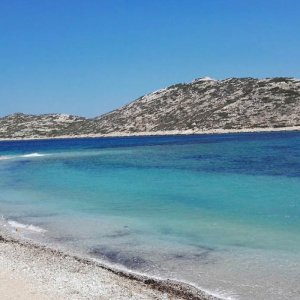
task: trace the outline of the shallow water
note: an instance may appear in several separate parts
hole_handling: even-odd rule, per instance
[[[27,235],[34,234],[45,241],[82,252],[90,256],[137,271],[157,276],[173,278],[193,283],[200,287],[233,299],[300,299],[300,133],[286,132],[282,133],[228,134],[222,135],[113,138],[4,142],[0,143],[0,213],[9,221],[12,228],[18,227]]]

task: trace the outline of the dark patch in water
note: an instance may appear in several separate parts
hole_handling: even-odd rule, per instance
[[[128,231],[119,230],[117,231],[116,231],[110,234],[104,235],[104,237],[111,238],[119,238],[124,237],[130,235],[130,232]]]
[[[177,253],[171,256],[176,259],[191,260],[197,259],[202,260],[204,261],[209,259],[209,255],[211,254],[211,251],[203,251],[203,252],[187,254]]]
[[[148,265],[149,263],[144,259],[138,256],[131,256],[126,254],[126,253],[103,246],[99,247],[92,248],[89,252],[89,254],[103,258],[109,261],[114,263],[118,263],[127,267],[131,269],[139,269]]]
[[[62,237],[57,237],[53,238],[56,242],[60,242],[64,243],[67,242],[71,242],[75,240],[79,241],[78,240],[78,237],[76,240],[74,237],[70,236],[64,236]]]
[[[184,159],[195,160],[206,160],[219,159],[223,157],[221,155],[213,154],[205,154],[203,155],[193,155],[181,157]]]
[[[200,250],[210,251],[214,251],[215,249],[216,248],[208,247],[210,246],[200,245],[196,245],[195,247]]]
[[[180,260],[196,260],[203,264],[207,264],[212,262],[212,260],[210,256],[213,251],[215,251],[215,249],[211,247],[200,245],[192,245],[196,248],[195,249],[193,252],[189,253],[176,253],[172,255],[172,258]]]
[[[174,231],[171,227],[162,227],[160,230],[161,233],[164,234],[169,235],[175,232]]]
[[[186,259],[187,256],[182,254],[174,254],[173,257],[177,259]]]
[[[199,253],[194,254],[193,256],[199,259],[199,260],[203,260],[207,261],[208,260],[211,253],[211,251],[207,250],[208,251],[204,251]]]
[[[232,243],[232,246],[239,247],[245,247],[247,246],[243,243],[239,242],[234,242],[236,243]]]

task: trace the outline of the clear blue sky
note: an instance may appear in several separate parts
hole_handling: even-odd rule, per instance
[[[0,116],[15,112],[36,113],[60,112],[88,116],[96,116],[118,107],[144,94],[177,82],[188,82],[195,78],[209,76],[219,79],[230,77],[260,77],[283,76],[300,77],[300,0],[158,0],[30,0],[0,0]]]

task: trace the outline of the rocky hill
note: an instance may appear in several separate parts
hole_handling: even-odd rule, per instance
[[[63,135],[74,135],[76,132],[76,130],[86,123],[86,119],[82,117],[75,116],[63,114],[54,114],[32,115],[28,115],[21,113],[16,113],[0,119],[0,138],[19,138],[42,137],[53,137]]]
[[[190,83],[177,84],[141,97],[131,103],[111,112],[93,119],[88,119],[81,117],[57,114],[40,115],[36,116],[32,115],[14,114],[0,119],[0,138],[14,138],[47,137],[71,135],[106,135],[148,133],[176,131],[182,132],[186,131],[197,132],[219,129],[234,129],[269,128],[300,127],[300,80],[292,78],[269,78],[265,79],[243,78],[231,78],[223,80],[215,80],[208,78],[200,78]]]

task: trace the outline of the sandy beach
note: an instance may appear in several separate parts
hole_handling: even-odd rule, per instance
[[[218,299],[194,288],[191,286],[169,281],[151,279],[141,275],[133,274],[111,268],[94,261],[67,253],[28,241],[22,240],[16,236],[12,236],[6,232],[0,231],[0,290],[1,300],[16,299],[28,300],[43,299],[200,299],[205,300]]]
[[[159,131],[151,132],[153,131],[141,132],[114,132],[107,134],[99,134],[77,135],[51,136],[47,137],[41,136],[19,137],[11,138],[0,138],[0,141],[28,140],[33,140],[56,139],[89,138],[112,137],[126,137],[149,136],[153,136],[176,135],[196,135],[219,134],[244,133],[274,132],[299,131],[300,131],[300,126],[292,126],[290,127],[281,127],[275,128],[271,127],[265,128],[254,128],[232,129],[222,129],[200,130],[184,130],[186,131],[179,130],[163,131]]]

